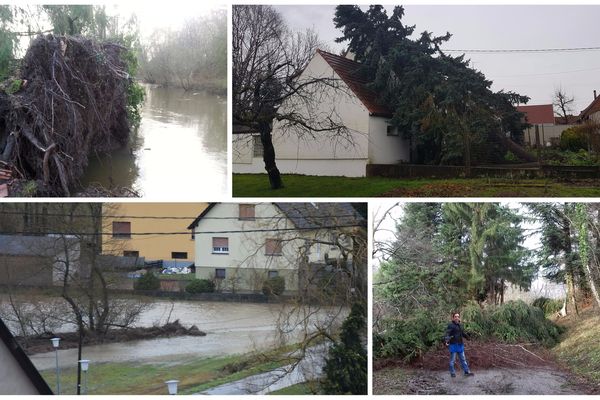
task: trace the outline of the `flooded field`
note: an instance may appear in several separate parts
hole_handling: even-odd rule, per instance
[[[178,337],[90,346],[84,347],[84,357],[99,362],[139,362],[143,363],[168,362],[178,363],[194,357],[211,357],[245,353],[257,350],[263,350],[296,341],[302,335],[304,323],[308,317],[311,326],[322,325],[333,319],[340,324],[345,315],[337,315],[341,310],[323,310],[313,309],[296,312],[288,306],[280,304],[254,304],[207,302],[162,301],[154,303],[141,317],[136,326],[162,325],[168,321],[178,320],[185,326],[195,325],[208,334],[203,337]],[[37,368],[41,370],[54,368],[55,358],[54,352],[35,354],[31,358]],[[59,350],[59,360],[62,365],[75,365],[77,358],[77,349]],[[280,335],[279,326],[285,333]]]
[[[105,187],[126,187],[138,190],[143,197],[164,200],[199,198],[206,195],[226,195],[227,169],[226,97],[213,95],[203,92],[186,92],[182,89],[157,87],[145,84],[146,99],[142,109],[142,121],[131,146],[100,157],[92,157],[81,183],[84,187],[90,184],[99,183]]]

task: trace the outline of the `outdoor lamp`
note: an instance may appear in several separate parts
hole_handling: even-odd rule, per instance
[[[58,355],[58,348],[59,346],[60,338],[55,337],[55,338],[50,339],[52,343],[52,345],[55,351],[56,369],[56,378],[57,394],[60,395],[60,373]]]
[[[170,380],[165,382],[167,384],[168,388],[169,395],[176,395],[177,393],[177,386],[179,382],[179,380]]]
[[[79,360],[79,363],[81,367],[81,371],[85,372],[84,373],[84,389],[83,393],[86,394],[87,394],[87,373],[89,366],[90,360]]]

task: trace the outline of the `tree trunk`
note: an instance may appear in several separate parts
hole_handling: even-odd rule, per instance
[[[565,265],[566,273],[565,277],[567,286],[567,298],[570,302],[574,309],[576,314],[578,315],[578,309],[575,292],[575,281],[574,268],[572,260],[572,248],[570,236],[570,224],[569,219],[563,216],[561,221],[563,229],[563,235],[565,242]],[[568,305],[567,307],[567,313],[568,311]]]
[[[581,259],[584,269],[584,276],[590,286],[590,288],[598,306],[600,307],[600,297],[599,297],[590,267],[589,258],[589,247],[588,232],[587,205],[581,204],[577,204],[576,207],[579,236],[579,246]]]
[[[284,187],[283,184],[280,173],[276,165],[275,156],[275,150],[272,141],[272,121],[267,123],[262,123],[259,125],[259,129],[261,140],[263,147],[263,160],[265,164],[265,170],[267,171],[271,187],[271,189],[279,189]]]

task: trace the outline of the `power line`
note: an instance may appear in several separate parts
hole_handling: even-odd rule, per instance
[[[283,228],[260,229],[240,230],[206,231],[199,232],[195,230],[194,235],[211,234],[225,234],[246,233],[269,232],[311,231],[322,229],[356,228],[364,226],[358,224],[348,224],[346,225],[328,225],[313,227]],[[0,232],[0,235],[5,235],[16,236],[20,235],[35,236],[40,236],[40,237],[52,235],[77,236],[114,236],[114,232],[32,232],[19,231],[15,232]],[[131,232],[121,236],[117,235],[114,239],[126,239],[130,236],[146,236],[153,235],[157,236],[176,235],[189,235],[193,232],[191,230],[184,232]]]
[[[562,52],[568,52],[591,51],[595,51],[600,50],[600,47],[578,47],[574,48],[556,48],[534,49],[442,49],[443,52],[452,52],[475,53],[539,53]]]
[[[259,216],[247,218],[236,216],[213,217],[205,216],[201,219],[212,220],[271,220],[285,217],[293,219],[302,218],[309,220],[315,219],[336,218],[356,218],[358,215],[347,214],[337,215],[337,214],[318,216],[287,217],[283,214],[273,216],[267,216],[263,217]],[[20,211],[0,211],[0,215],[23,215],[45,217],[61,217],[84,218],[95,218],[100,216],[85,214],[73,214],[51,213],[31,213]],[[189,217],[183,216],[138,216],[116,215],[103,215],[102,218],[107,219],[155,219],[160,220],[164,219],[177,220],[193,220],[199,217],[198,215]]]

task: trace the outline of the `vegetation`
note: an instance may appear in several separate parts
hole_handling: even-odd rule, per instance
[[[584,181],[580,183],[566,182],[562,183],[541,179],[508,179],[504,178],[450,179],[397,179],[378,177],[369,177],[357,178],[324,176],[282,175],[288,185],[278,191],[278,196],[283,197],[371,197],[382,196],[405,197],[596,197],[600,196],[600,186],[594,182]],[[265,174],[233,174],[233,197],[272,197],[273,193],[269,188],[264,186]]]
[[[211,293],[215,291],[215,285],[213,281],[206,279],[193,279],[185,288],[186,292],[191,294],[204,293]]]
[[[161,285],[159,278],[151,272],[147,272],[144,274],[134,282],[134,289],[142,291],[152,291],[159,290]]]
[[[263,294],[270,296],[278,296],[282,294],[285,290],[285,279],[280,276],[274,276],[276,277],[269,278],[263,283],[262,290]]]
[[[587,150],[587,140],[585,131],[579,126],[575,126],[567,129],[562,132],[560,138],[560,149],[565,150],[576,152],[582,149]]]
[[[557,299],[552,299],[545,297],[538,297],[532,302],[532,306],[540,308],[544,313],[548,317],[554,315],[560,311],[563,305],[563,300]]]

